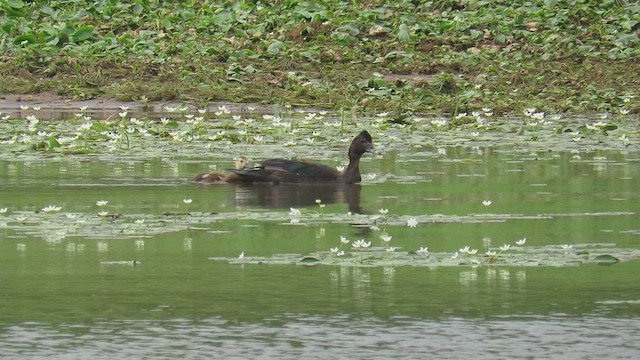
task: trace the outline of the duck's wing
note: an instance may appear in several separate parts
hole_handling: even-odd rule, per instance
[[[270,159],[258,163],[254,163],[252,168],[247,167],[243,169],[227,169],[230,171],[242,177],[245,181],[256,182],[290,183],[301,182],[337,182],[341,180],[341,174],[336,170],[326,165],[283,159]]]

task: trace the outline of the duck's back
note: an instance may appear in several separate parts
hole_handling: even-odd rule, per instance
[[[340,172],[335,169],[325,165],[285,159],[271,159],[257,163],[251,168],[247,168],[239,170],[235,169],[229,169],[234,173],[241,176],[245,181],[254,182],[294,183],[307,182],[340,182],[342,179]]]

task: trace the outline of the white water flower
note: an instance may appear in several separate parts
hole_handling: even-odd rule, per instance
[[[346,237],[342,236],[340,236],[340,242],[343,244],[348,244],[350,242]]]
[[[501,251],[506,251],[510,249],[511,247],[511,245],[507,244],[505,244],[498,249]]]
[[[62,207],[54,205],[50,205],[43,208],[42,207],[42,211],[46,213],[53,212],[57,212],[61,210],[62,208]]]
[[[544,112],[536,112],[531,115],[531,118],[538,120],[540,120],[544,119]]]
[[[98,212],[98,215],[102,217],[103,217],[107,216],[109,212],[107,211],[102,211]]]
[[[244,252],[244,251],[240,253],[238,257],[238,259],[243,259],[245,255]]]
[[[618,140],[621,140],[623,144],[623,145],[628,146],[630,143],[630,141],[626,134],[624,134],[618,138],[620,139]]]
[[[353,248],[366,248],[370,247],[371,243],[371,241],[367,242],[364,241],[364,239],[360,239],[353,242],[352,245]]]
[[[390,242],[392,240],[392,236],[387,234],[384,234],[380,236],[381,240],[383,240],[385,242]]]
[[[467,250],[467,254],[472,255],[474,255],[478,253],[478,249],[472,249],[468,251]]]
[[[381,214],[386,214],[388,213],[388,209],[387,209],[382,208],[377,211]]]
[[[491,200],[486,200],[482,201],[482,204],[485,206],[489,206],[493,203],[492,202]]]
[[[102,207],[106,206],[108,203],[108,201],[106,200],[100,200],[96,202],[96,205]]]
[[[518,240],[516,242],[517,245],[521,246],[525,244],[527,239],[525,238]]]
[[[343,172],[345,168],[345,166],[339,165],[337,167],[336,165],[336,170],[340,172]]]
[[[182,202],[186,204],[190,204],[192,203],[192,199],[188,198],[189,199],[185,199],[181,200],[184,201]]]
[[[457,253],[456,251],[451,257],[451,259],[457,259],[459,255],[458,251]]]
[[[465,248],[461,248],[460,247],[459,252],[465,254],[463,253],[468,253],[470,251],[470,247],[468,246],[463,247]]]
[[[565,244],[560,247],[564,250],[569,250],[573,248],[573,245]]]
[[[294,208],[290,208],[290,210],[289,215],[292,216],[297,216],[301,215],[301,211],[298,209]]]
[[[386,248],[386,251],[389,252],[396,252],[394,251],[398,248],[394,247],[390,247]]]
[[[485,255],[486,254],[488,256],[494,256],[498,254],[494,251],[486,251]]]
[[[428,248],[428,247],[424,246],[426,247],[420,247],[416,252],[417,254],[426,255],[429,253]]]
[[[8,208],[4,207],[6,208],[0,208],[0,214],[5,214],[8,210]]]
[[[340,250],[338,247],[333,247],[335,248],[330,248],[331,253],[337,254]]]
[[[413,217],[407,220],[407,226],[410,227],[414,228],[417,227],[418,223],[417,219]]]

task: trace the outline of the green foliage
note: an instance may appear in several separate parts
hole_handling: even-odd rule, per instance
[[[589,88],[612,89],[614,94],[636,91],[640,85],[639,45],[640,9],[637,3],[606,1],[597,7],[588,1],[545,0],[508,2],[468,1],[325,2],[293,1],[262,2],[191,0],[178,2],[142,1],[131,2],[70,0],[65,2],[8,0],[0,4],[0,75],[0,92],[23,92],[25,87],[17,80],[20,69],[27,71],[42,83],[30,91],[50,88],[74,97],[108,96],[134,98],[142,87],[154,84],[157,88],[147,94],[150,99],[215,99],[233,101],[293,102],[300,104],[330,103],[339,106],[358,104],[380,109],[396,109],[408,106],[419,111],[459,111],[489,106],[505,112],[535,104],[548,110],[601,111],[611,105],[606,93],[593,95]],[[359,86],[375,73],[438,75],[433,85],[414,80]],[[283,82],[278,71],[301,70],[304,80]],[[132,88],[115,93],[110,85],[125,76]],[[77,73],[90,74],[99,81],[90,83],[76,82]],[[323,79],[310,85],[305,79]],[[207,85],[194,90],[194,83]]]

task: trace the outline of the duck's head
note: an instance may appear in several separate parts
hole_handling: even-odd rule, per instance
[[[240,170],[245,168],[249,164],[249,160],[248,158],[244,156],[239,156],[235,161],[235,169],[236,169]]]
[[[372,139],[371,135],[367,131],[363,131],[357,135],[353,140],[349,149],[349,158],[359,158],[366,152],[377,153],[373,146]]]

